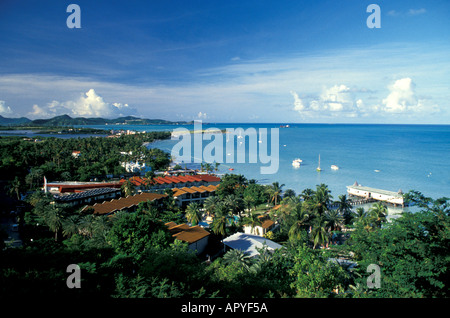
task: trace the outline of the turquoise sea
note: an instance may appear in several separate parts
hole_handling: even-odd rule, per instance
[[[275,181],[285,185],[283,189],[290,188],[299,193],[306,188],[314,188],[322,182],[328,185],[335,199],[341,194],[346,194],[346,186],[351,185],[356,181],[361,185],[393,191],[401,189],[405,192],[415,190],[433,198],[450,197],[450,125],[381,125],[359,124],[290,124],[288,128],[280,128],[280,124],[203,124],[203,129],[214,127],[219,129],[236,128],[240,127],[244,129],[253,128],[258,132],[260,128],[279,128],[279,168],[276,174],[260,174],[261,163],[231,163],[224,162],[220,165],[219,173],[233,173],[242,174],[249,179],[255,179],[262,184],[270,184]],[[127,126],[113,125],[115,126],[85,126],[97,128],[127,129],[140,131],[171,130],[182,127],[193,129],[193,125],[181,126],[177,125]],[[156,142],[150,145],[170,152],[178,140],[165,140]],[[304,160],[299,168],[292,167],[292,161],[297,158]],[[322,172],[317,171],[319,153],[320,154]],[[234,144],[238,152],[239,140],[234,139]],[[340,170],[332,170],[330,165],[337,165]],[[246,139],[246,152],[248,156],[248,139]],[[212,142],[204,140],[203,147]],[[199,167],[199,164],[192,164],[187,167]],[[227,161],[225,150],[223,161]],[[270,155],[270,142],[268,147]],[[224,146],[226,138],[224,134]]]

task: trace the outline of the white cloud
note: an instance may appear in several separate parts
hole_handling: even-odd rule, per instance
[[[382,105],[381,110],[387,113],[392,113],[414,115],[435,114],[441,111],[440,107],[429,98],[422,98],[418,97],[415,91],[415,84],[411,78],[407,77],[395,81],[392,85],[389,86],[390,93],[386,98],[382,100]]]
[[[409,9],[408,14],[409,15],[413,16],[418,15],[425,14],[427,12],[425,8],[421,8],[419,9]]]
[[[197,115],[198,118],[201,119],[206,119],[207,118],[207,114],[206,113],[202,113],[201,110]]]
[[[306,115],[310,116],[317,115],[332,116],[341,115],[347,117],[357,117],[358,108],[363,106],[362,100],[359,101],[359,106],[354,102],[351,90],[348,86],[342,84],[340,85],[336,85],[324,89],[320,95],[309,101],[309,105],[306,106],[295,91],[290,92],[294,99],[294,110],[299,112],[302,115]]]
[[[396,16],[415,16],[423,14],[424,14],[428,11],[424,8],[419,8],[421,9],[410,9],[407,11],[401,11],[391,10],[387,12],[387,15],[395,17]]]
[[[112,104],[105,102],[103,98],[96,93],[94,89],[89,89],[86,93],[81,95],[77,100],[70,100],[62,103],[55,100],[43,107],[37,105],[33,105],[33,111],[28,114],[34,117],[49,117],[66,114],[83,117],[114,117],[130,115],[136,115],[136,110],[127,104],[117,103],[112,103]]]
[[[299,111],[299,112],[304,110],[305,108],[305,107],[302,101],[299,97],[297,93],[295,91],[291,91],[290,93],[294,98],[294,110]]]
[[[350,88],[345,85],[335,85],[332,87],[324,90],[320,97],[319,103],[323,104],[322,105],[322,109],[332,111],[330,112],[354,111],[354,105],[352,97],[350,93]]]
[[[8,115],[13,113],[10,107],[5,105],[5,101],[1,100],[0,101],[0,115]]]
[[[390,93],[382,102],[384,106],[383,110],[389,113],[400,113],[405,112],[416,105],[417,105],[417,100],[414,91],[414,84],[411,78],[403,78],[395,81],[389,88]]]

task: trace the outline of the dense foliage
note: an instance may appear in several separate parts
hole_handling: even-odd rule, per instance
[[[69,180],[88,181],[94,178],[104,178],[108,175],[120,176],[125,173],[125,169],[121,166],[121,162],[135,161],[144,162],[154,170],[165,168],[170,162],[170,155],[158,149],[148,149],[142,144],[159,139],[165,139],[171,137],[169,132],[151,132],[142,134],[128,135],[123,135],[117,138],[92,137],[86,138],[71,138],[67,139],[57,138],[47,138],[36,141],[13,137],[0,137],[0,173],[2,180],[9,182],[11,191],[18,194],[27,190],[42,186],[44,176],[50,181]],[[80,151],[80,157],[71,155],[75,151]]]
[[[345,209],[339,205],[336,211],[320,205],[322,200],[330,200],[331,195],[323,184],[314,191],[306,190],[299,196],[292,195],[281,198],[281,206],[274,215],[280,221],[280,229],[273,238],[285,246],[273,252],[262,248],[259,256],[252,258],[238,250],[231,250],[209,263],[189,250],[186,244],[174,239],[168,232],[163,222],[184,221],[183,213],[168,200],[160,208],[148,203],[140,205],[135,213],[117,213],[113,217],[84,215],[67,207],[48,204],[50,198],[38,192],[29,199],[34,208],[24,218],[24,247],[17,249],[5,249],[1,251],[0,282],[2,296],[21,295],[25,296],[46,294],[115,297],[318,297],[448,297],[449,239],[450,212],[448,199],[432,200],[428,198],[418,213],[404,213],[402,217],[386,222],[380,205],[376,205],[369,211],[352,212],[351,222],[346,225],[343,216]],[[233,178],[236,185],[204,205],[220,220],[235,211],[232,203],[249,189],[247,196],[255,192],[255,198],[262,196],[266,202],[275,196],[279,185],[256,186],[239,177],[227,176],[225,186]],[[77,263],[81,268],[82,288],[73,290],[66,287],[66,266]],[[381,267],[381,288],[369,288],[367,268],[371,263]],[[338,227],[352,230],[344,244],[335,245],[331,235]],[[219,239],[233,228],[228,221],[223,223],[222,233],[219,220],[214,222],[211,236]],[[335,259],[342,256],[358,265],[353,268],[338,264]],[[320,248],[328,243],[330,249]],[[425,202],[416,195],[416,201]]]

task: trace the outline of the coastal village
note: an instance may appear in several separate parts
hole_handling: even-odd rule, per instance
[[[30,282],[47,281],[39,287],[42,291],[54,285],[59,294],[71,293],[64,284],[66,272],[55,270],[62,263],[48,264],[53,259],[64,259],[67,264],[81,264],[84,285],[89,284],[89,293],[119,297],[132,297],[140,290],[138,297],[217,297],[358,297],[366,295],[391,295],[393,290],[374,289],[364,284],[367,264],[374,263],[374,257],[383,257],[399,234],[395,225],[412,218],[421,223],[426,231],[415,244],[427,245],[427,232],[446,225],[434,217],[425,222],[420,214],[406,214],[392,222],[386,206],[405,206],[411,202],[426,207],[432,200],[417,192],[389,191],[363,186],[357,182],[347,187],[347,193],[334,198],[327,185],[323,183],[298,193],[278,182],[262,184],[235,173],[221,173],[220,164],[203,162],[198,169],[188,169],[174,162],[168,153],[146,146],[153,141],[170,137],[170,133],[159,132],[141,133],[121,132],[113,138],[102,137],[72,138],[43,138],[37,143],[32,139],[2,136],[2,169],[9,198],[2,207],[3,246],[0,252],[4,255],[0,264],[5,288],[23,294]],[[440,260],[445,255],[443,251],[431,256],[426,248],[419,257],[434,257]],[[443,280],[440,266],[430,269],[432,277]],[[435,201],[436,208],[429,213],[440,213],[445,210],[440,201]],[[51,267],[51,271],[31,268],[35,266]],[[415,287],[408,278],[403,284]],[[438,287],[432,291],[438,294],[442,287]],[[35,263],[36,256],[45,261]],[[318,284],[316,289],[310,289],[311,284]],[[87,289],[80,289],[81,296]]]

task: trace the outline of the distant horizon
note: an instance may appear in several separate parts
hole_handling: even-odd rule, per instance
[[[443,124],[429,123],[380,123],[358,122],[344,123],[346,122],[267,122],[231,122],[233,121],[226,122],[219,122],[205,121],[201,120],[203,125],[222,124],[244,124],[249,125],[253,124],[256,125],[263,124],[286,125],[299,125],[303,124],[310,125],[320,124],[325,125],[394,125],[417,126],[450,126],[450,122],[449,124],[441,123]],[[120,118],[132,117],[137,119],[148,120],[160,120],[167,121],[175,123],[180,122],[184,122],[188,123],[190,122],[200,120],[198,119],[194,119],[189,121],[175,120],[171,119],[159,118],[139,117],[135,115],[131,115],[114,117],[90,117],[78,116],[76,117],[69,114],[63,114],[55,116],[46,118],[41,118],[31,119],[25,116],[19,117],[9,117],[1,115],[0,116],[6,119],[19,119],[23,118],[27,119],[31,121],[44,120],[50,120],[59,117],[64,116],[68,116],[73,119],[95,119],[116,120]],[[128,124],[125,123],[121,125],[160,125],[162,124]],[[102,124],[86,124],[89,125],[104,125]],[[11,124],[8,126],[13,126],[17,124]],[[74,125],[77,126],[83,126],[81,125]]]

